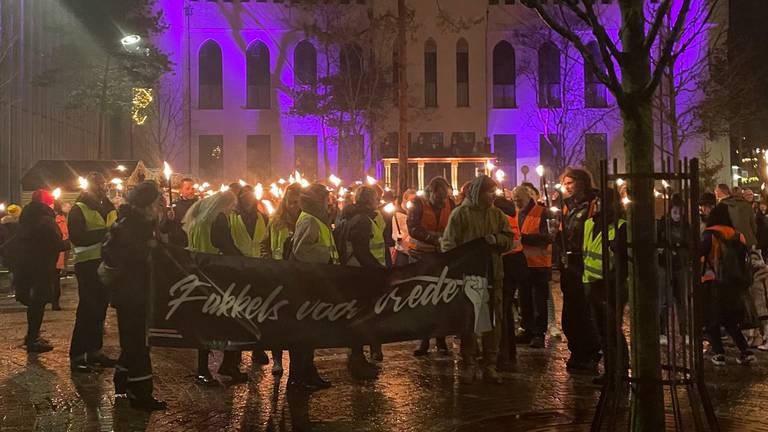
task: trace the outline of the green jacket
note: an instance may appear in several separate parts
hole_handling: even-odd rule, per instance
[[[492,261],[494,272],[494,281],[501,281],[504,275],[501,254],[512,247],[513,235],[505,214],[495,206],[483,207],[479,205],[480,189],[484,175],[473,180],[461,205],[454,209],[449,218],[447,226],[441,239],[441,248],[444,252],[455,248],[463,244],[479,238],[483,238],[489,235],[494,235],[496,242],[491,248],[492,252]]]

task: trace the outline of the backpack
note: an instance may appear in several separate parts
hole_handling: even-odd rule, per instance
[[[719,232],[711,230],[712,235],[716,238],[720,246],[721,255],[714,268],[715,274],[715,280],[727,287],[740,291],[746,290],[752,284],[751,261],[749,250],[746,245],[740,241],[740,235],[737,231],[731,238],[727,239]]]

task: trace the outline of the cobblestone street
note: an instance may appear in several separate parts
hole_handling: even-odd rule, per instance
[[[572,376],[565,372],[566,349],[564,342],[550,341],[545,350],[520,349],[518,372],[505,374],[505,386],[459,385],[457,356],[416,358],[412,354],[415,342],[385,345],[381,378],[372,384],[354,383],[345,369],[344,350],[324,350],[317,353],[317,364],[321,374],[334,383],[333,388],[306,396],[285,393],[286,374],[280,379],[274,379],[268,366],[252,368],[250,383],[206,389],[194,385],[195,355],[191,350],[155,349],[153,353],[157,396],[169,402],[169,411],[147,415],[133,410],[121,401],[114,403],[111,369],[91,376],[74,376],[69,373],[67,353],[76,302],[76,291],[71,281],[65,284],[62,312],[46,311],[43,335],[55,345],[55,351],[40,355],[28,355],[21,345],[25,330],[25,310],[5,293],[0,301],[0,431],[231,431],[503,431],[588,430],[593,408],[600,392],[587,376]],[[707,365],[709,385],[723,429],[727,431],[768,431],[764,408],[768,402],[767,372],[768,356],[760,353],[758,366],[739,367],[731,357],[728,366],[716,371]],[[107,354],[117,356],[116,322],[110,310],[105,343]],[[244,364],[250,364],[250,357],[245,355]],[[215,371],[219,357],[211,367]]]

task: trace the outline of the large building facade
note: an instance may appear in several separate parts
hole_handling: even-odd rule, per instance
[[[507,174],[507,182],[538,181],[534,168],[541,163],[554,173],[567,165],[583,165],[594,170],[600,158],[624,158],[620,117],[614,100],[573,46],[544,27],[534,12],[514,0],[406,1],[415,14],[409,26],[407,57],[409,151],[412,157],[430,158],[433,162],[412,170],[417,187],[434,175],[448,176],[454,185],[463,182],[483,168],[480,162],[461,164],[458,170],[450,168],[452,158],[493,157]],[[276,0],[242,1],[162,0],[158,2],[170,27],[155,42],[170,55],[176,69],[161,82],[158,96],[173,95],[184,109],[175,125],[180,130],[166,147],[181,149],[173,155],[175,165],[210,181],[238,178],[263,181],[285,176],[297,169],[307,177],[322,179],[333,173],[348,181],[360,179],[367,174],[384,176],[384,159],[396,157],[398,134],[396,94],[392,92],[390,104],[360,135],[335,141],[323,116],[296,115],[294,89],[328,76],[332,63],[323,41],[309,35],[307,28],[318,20],[294,2]],[[665,94],[675,94],[676,113],[689,113],[700,96],[699,82],[672,77],[659,97],[656,129],[659,153],[672,155],[671,143],[676,141],[680,157],[695,157],[704,145],[729,166],[728,139],[689,132],[682,143],[669,135],[676,132],[667,126]],[[676,65],[683,72],[704,61],[725,24],[712,19],[698,24],[693,16],[687,28],[700,28]],[[342,0],[329,2],[349,20],[365,23],[396,12],[397,0]],[[392,29],[377,27],[381,43],[365,48],[364,58],[390,67],[387,78],[394,82]],[[618,34],[618,8],[613,1],[598,5],[609,34]],[[680,117],[676,123],[692,123],[695,119]],[[724,168],[722,178],[730,175]]]

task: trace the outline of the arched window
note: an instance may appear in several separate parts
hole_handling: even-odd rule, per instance
[[[584,64],[584,88],[585,106],[589,108],[603,108],[607,107],[606,88],[598,78],[595,68],[585,59]],[[593,59],[597,62],[597,65],[604,73],[605,69],[596,41],[592,41],[586,46]]]
[[[199,76],[198,103],[199,109],[223,109],[222,63],[222,53],[218,44],[212,40],[207,40],[201,47],[199,51]]]
[[[270,65],[269,50],[263,42],[255,41],[246,50],[247,101],[246,99],[246,107],[254,109],[269,109],[271,104],[271,88]]]
[[[543,108],[561,108],[561,68],[560,51],[555,45],[550,42],[546,42],[540,48],[538,53],[539,67],[539,106]]]
[[[295,81],[296,85],[313,86],[317,83],[317,57],[315,47],[309,42],[305,40],[298,43],[295,50],[294,55]]]
[[[436,43],[431,37],[425,42],[424,57],[424,72],[425,94],[425,107],[437,107],[437,48]]]
[[[457,107],[469,107],[469,49],[467,41],[462,37],[457,43],[456,50],[456,71]]]
[[[493,54],[493,108],[516,108],[516,69],[515,50],[509,42],[505,41],[501,41],[494,47]]]

